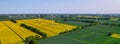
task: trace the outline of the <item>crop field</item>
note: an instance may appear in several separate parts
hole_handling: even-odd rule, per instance
[[[3,44],[24,44],[23,40],[24,42],[26,38],[30,36],[32,36],[39,35],[40,39],[42,36],[27,29],[20,26],[21,23],[24,23],[30,26],[34,27],[38,29],[42,32],[46,33],[47,35],[47,37],[52,37],[60,34],[60,33],[69,31],[75,28],[77,28],[77,26],[68,25],[59,23],[55,23],[55,22],[50,20],[40,19],[40,23],[38,19],[31,19],[27,20],[17,20],[18,23],[14,23],[10,21],[0,21],[0,26],[1,24],[0,29],[1,27],[0,32],[0,43]]]
[[[77,19],[80,20],[86,20],[98,22],[103,23],[114,24],[120,24],[119,22],[120,22],[119,20],[105,20],[93,19]]]
[[[20,36],[18,36],[7,27],[6,25],[1,22],[0,21],[0,26],[1,24],[0,29],[1,27],[0,32],[0,40],[2,44],[13,44],[17,43],[22,42],[22,39],[18,37]]]
[[[71,25],[78,26],[82,26],[90,24],[90,23],[81,22],[71,21],[65,21],[67,22],[62,22],[62,23]]]
[[[42,19],[41,18],[39,22],[39,19],[31,19],[29,20],[20,20],[16,21],[19,23],[17,24],[23,23],[28,24],[26,25],[32,26],[47,34],[48,37],[55,36],[62,32],[69,31],[77,27],[75,26],[68,25],[57,23],[56,23],[53,21],[46,20]],[[52,22],[53,22],[53,23],[52,24]]]
[[[112,20],[104,20],[100,21],[97,21],[103,23],[115,24],[120,24],[120,21]]]
[[[34,18],[19,19],[19,18],[16,20],[7,20],[3,21],[5,20],[0,21],[0,44],[29,44],[33,42],[35,43],[33,44],[120,44],[120,26],[118,25],[109,25],[112,24],[119,24],[120,21],[118,20],[104,20],[88,19],[79,19],[82,20],[89,20],[87,21],[78,21],[71,18],[66,18],[66,19],[64,18],[60,19],[60,17],[55,17],[55,18],[53,21],[50,16],[43,18],[38,18],[34,17]],[[88,21],[96,21],[92,23],[91,23]],[[108,23],[107,25],[102,23]],[[95,22],[97,21],[98,23]],[[29,38],[30,37],[32,38]]]
[[[112,26],[114,27],[102,25],[95,25],[97,26],[93,26],[85,29],[78,30],[71,32],[60,35],[55,37],[41,40],[40,41],[41,44],[47,44],[48,43],[51,44],[79,44],[77,43],[82,44],[120,44],[119,40],[120,42],[120,39],[116,38],[114,38],[107,36],[108,31],[109,32],[118,33],[120,34],[120,27],[116,27]],[[48,42],[46,43],[46,40]],[[63,39],[65,40],[62,40]]]
[[[77,30],[63,34],[61,34],[61,35],[50,38],[43,39],[38,41],[39,42],[42,44],[49,44],[47,43],[52,44],[120,44],[120,38],[119,40],[120,34],[119,36],[120,32],[120,27],[118,26],[105,25],[101,24],[96,24],[98,25],[92,25],[94,26],[87,27],[84,29],[78,28],[78,30]],[[77,26],[82,26],[90,24],[90,23],[81,22],[75,21],[62,21],[61,23],[72,25]],[[119,24],[119,21],[115,20],[100,20],[99,22],[102,23],[117,24]],[[116,35],[114,34],[110,36],[108,36],[108,33],[118,33]],[[94,19],[90,20],[90,19],[87,20],[93,21],[97,21],[98,22],[98,20]],[[118,36],[116,37],[111,37],[113,36]],[[84,20],[83,18],[82,20]]]
[[[4,23],[10,27],[12,27],[10,28],[14,30],[13,31],[17,33],[17,34],[21,36],[21,38],[25,39],[25,38],[29,36],[32,36],[39,35],[26,29],[21,27],[18,25],[9,21],[4,21]]]

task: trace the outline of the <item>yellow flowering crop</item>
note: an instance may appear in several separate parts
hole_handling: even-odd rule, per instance
[[[120,38],[120,34],[112,34],[111,37],[118,38]]]
[[[21,27],[18,25],[9,21],[4,21],[4,23],[5,23],[10,27],[18,34],[24,39],[27,37],[32,36],[39,35],[35,33],[22,27]],[[41,37],[41,36],[40,35],[40,37]]]
[[[21,20],[18,20],[19,23],[25,23],[25,24],[33,27],[38,29],[42,32],[46,33],[48,37],[54,36],[57,35],[56,33],[49,31],[43,28],[39,27],[40,25],[39,24],[35,24],[33,23],[27,22],[23,20],[19,21]],[[33,24],[34,24],[34,25],[33,26]]]
[[[69,31],[77,27],[78,26],[73,26],[59,23],[57,23],[54,21],[43,19],[29,19],[27,20],[17,20],[18,24],[23,23],[24,23],[30,26],[34,27],[38,29],[42,32],[46,33],[48,37],[55,36],[62,32]]]
[[[1,22],[0,23],[0,38],[1,44],[13,44],[17,43],[22,42],[22,39],[20,38],[13,32],[4,24]]]

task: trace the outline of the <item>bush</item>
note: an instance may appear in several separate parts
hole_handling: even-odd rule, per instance
[[[36,42],[34,41],[40,40],[40,36],[36,35],[34,36],[32,36],[26,37],[25,42],[28,44],[36,44]]]
[[[111,36],[112,34],[110,31],[107,36]]]
[[[67,21],[67,19],[63,19],[63,21]]]
[[[16,20],[9,20],[12,21],[13,23],[17,23]]]

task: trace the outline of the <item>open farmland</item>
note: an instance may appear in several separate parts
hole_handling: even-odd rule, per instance
[[[103,23],[114,24],[120,24],[120,21],[116,20],[118,21],[114,20],[103,20],[101,21],[97,21]]]
[[[120,27],[114,27],[113,25],[113,27],[102,25],[95,25],[97,26],[93,26],[85,29],[81,29],[71,32],[60,35],[55,37],[41,40],[40,39],[40,43],[44,44],[48,44],[46,43],[53,44],[120,44],[120,41],[119,43],[120,39],[116,38],[114,38],[107,36],[107,33],[111,32],[115,33],[119,33],[120,35]],[[63,39],[65,40],[62,40]],[[47,40],[47,43],[46,42]]]
[[[0,26],[1,24],[0,29],[1,27],[0,32],[0,40],[2,44],[14,44],[18,43],[18,44],[23,41],[22,40],[22,39],[13,32],[11,32],[13,31],[6,26],[6,25],[1,22],[0,21]]]
[[[30,36],[32,36],[39,35],[35,33],[24,28],[19,26],[19,25],[16,24],[9,21],[4,21],[5,24],[9,26],[12,30],[13,31],[17,33],[23,40],[27,37]],[[40,37],[41,37],[41,36],[40,35]]]
[[[10,21],[2,21],[0,22],[1,24],[1,28],[0,32],[1,30],[0,34],[1,32],[0,37],[0,43],[3,44],[18,44],[16,43],[21,44],[25,44],[23,43],[27,37],[32,36],[39,35],[39,37],[43,37],[42,36],[29,30],[25,28],[20,26],[20,24],[22,24],[23,23],[36,28],[40,30],[42,32],[47,34],[47,37],[52,37],[60,34],[61,33],[65,32],[70,31],[75,28],[77,28],[77,26],[68,25],[59,23],[55,23],[55,22],[50,20],[40,19],[40,22],[39,19],[30,19],[28,20],[20,20],[16,21],[19,23],[14,23]],[[7,36],[10,35],[12,35],[8,38],[7,40]],[[10,38],[11,36],[12,36],[12,38]],[[8,40],[9,40],[9,42],[7,41]],[[4,31],[5,29],[5,33]],[[40,23],[41,22],[43,23]],[[14,39],[16,40],[13,40]]]
[[[90,26],[83,29],[79,28],[77,30],[63,34],[61,34],[61,35],[50,38],[39,40],[41,41],[37,41],[40,42],[42,44],[49,44],[47,43],[52,44],[120,44],[119,40],[120,42],[120,39],[116,37],[114,37],[108,36],[108,33],[115,33],[120,34],[120,27],[118,26],[110,25],[98,24],[96,25]],[[72,25],[77,26],[81,26],[79,27],[83,26],[91,24],[92,23],[87,22],[89,23],[78,21],[63,21],[60,19],[59,19],[61,23]],[[88,19],[90,21],[95,21],[96,23],[96,21],[101,23],[116,24],[120,24],[118,22],[120,21],[116,20],[105,20],[107,21],[103,20],[94,19],[90,20],[92,19]],[[86,19],[80,19],[82,20],[86,20]],[[114,36],[118,36],[120,35],[116,35]]]
[[[25,18],[21,19],[18,18],[16,19],[7,20],[3,21],[5,20],[0,21],[0,26],[1,24],[0,29],[1,27],[0,32],[0,44],[28,44],[32,43],[37,44],[120,44],[120,31],[119,20],[102,20],[98,19],[100,20],[94,19],[78,19],[73,16],[74,17],[68,17],[64,16],[66,17],[60,16],[55,16],[54,19],[50,19],[52,18],[48,15],[47,17],[45,16],[40,18],[36,17],[32,18],[28,19],[30,18],[23,19]]]
[[[29,20],[19,20],[18,21],[17,20],[18,24],[23,23],[28,24],[26,25],[32,26],[47,34],[48,37],[54,36],[58,35],[58,34],[63,32],[72,30],[73,29],[77,27],[75,26],[68,25],[57,23],[56,23],[53,21],[42,19],[41,18],[39,22],[39,19],[31,19]],[[52,24],[52,22],[53,22],[53,23]]]
[[[120,0],[0,0],[0,44],[120,44]]]

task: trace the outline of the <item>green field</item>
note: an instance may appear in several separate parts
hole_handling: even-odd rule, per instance
[[[119,33],[120,33],[120,27],[114,27],[113,25],[113,27],[102,25],[98,25],[94,26],[84,29],[77,30],[72,32],[70,32],[63,34],[60,35],[55,37],[43,39],[39,41],[41,44],[120,44],[120,39],[116,38],[112,38],[108,36],[107,35],[108,32]]]
[[[87,27],[83,29],[80,29],[80,28],[74,31],[62,34],[51,38],[42,39],[39,41],[38,42],[42,44],[120,44],[120,39],[118,38],[113,38],[109,36],[108,35],[109,31],[111,33],[116,33],[120,34],[120,27],[116,26],[106,25],[100,24],[96,24],[98,25],[92,25],[94,26]],[[63,21],[63,19],[57,18],[53,19],[58,22],[71,25],[79,26],[81,26],[79,27],[84,26],[92,23],[88,23],[77,21]],[[101,23],[116,24],[120,24],[119,21],[120,23],[120,21],[116,20],[104,20],[90,19],[80,19],[82,20],[86,20],[93,21],[97,22],[96,21]]]
[[[115,24],[120,24],[120,21],[116,20],[103,20],[101,21],[97,21],[103,23]]]

